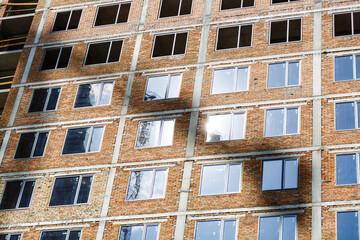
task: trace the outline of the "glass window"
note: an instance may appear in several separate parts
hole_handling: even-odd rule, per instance
[[[195,240],[236,240],[237,238],[237,221],[235,220],[213,220],[209,221],[197,221],[196,224]]]
[[[61,31],[72,30],[77,29],[79,24],[82,13],[82,9],[75,9],[77,10],[65,11],[57,12],[52,30],[52,32]]]
[[[349,55],[345,56],[341,56],[335,57],[335,82],[345,81],[359,79],[360,77],[360,55]]]
[[[28,111],[29,113],[36,112],[52,111],[56,109],[60,92],[61,87],[57,87],[53,88],[46,88],[36,89],[34,90],[30,105]]]
[[[254,5],[254,0],[222,0],[221,3],[221,10],[235,9],[238,8],[253,7]]]
[[[230,49],[244,47],[250,47],[252,44],[252,30],[253,26],[251,25],[239,25],[241,26],[223,27],[219,28],[218,30],[217,39],[216,50]]]
[[[360,12],[352,12],[350,13],[346,13],[334,14],[334,36],[342,36],[360,34]]]
[[[154,170],[134,171],[131,172],[128,187],[127,193],[126,200],[138,200],[155,199],[164,198],[165,194],[167,175],[168,170],[160,169],[152,169]]]
[[[241,190],[242,166],[241,162],[236,164],[211,165],[203,166],[202,171],[200,193],[200,195],[213,195],[220,194],[239,193]]]
[[[84,65],[102,64],[104,63],[119,62],[123,43],[123,40],[112,40],[112,41],[93,43],[89,43]]]
[[[171,0],[162,0],[160,11],[159,18],[170,17],[174,16],[187,15],[191,13],[192,1],[193,0],[175,0],[177,1]]]
[[[17,181],[10,181],[6,182],[5,188],[3,192],[3,194],[0,205],[0,209],[6,210],[28,208],[30,205],[35,185],[35,180],[19,180]]]
[[[186,48],[187,37],[188,33],[186,32],[182,32],[180,33],[166,34],[156,35],[154,40],[154,44],[153,48],[152,57],[156,57],[167,56],[185,54]]]
[[[301,24],[302,19],[287,19],[289,20],[278,21],[274,21],[270,23],[270,44],[281,43],[283,43],[295,41],[300,41],[301,39],[301,28],[302,22]]]
[[[56,231],[43,231],[41,234],[40,240],[80,240],[81,234],[81,230],[58,230]]]
[[[68,129],[63,149],[62,154],[73,154],[80,153],[99,152],[101,147],[102,138],[104,129],[104,126],[94,126],[92,127],[76,128],[72,129]]]
[[[21,133],[20,137],[16,151],[14,158],[15,159],[33,158],[42,157],[44,154],[45,148],[47,141],[49,133],[50,132],[30,132],[28,133]]]
[[[296,234],[297,228],[297,216],[295,215],[284,215],[284,216],[262,217],[260,217],[259,236],[259,240],[295,240],[296,238],[297,232]]]
[[[0,240],[21,240],[21,238],[22,234],[20,233],[9,233],[7,234],[0,234]]]
[[[68,66],[72,50],[72,46],[69,47],[51,48],[49,48],[45,49],[41,67],[41,70],[47,70],[54,69],[67,68]]]
[[[266,110],[265,123],[265,137],[269,137],[278,136],[298,134],[299,132],[299,109],[297,108],[281,108],[279,109],[270,109]]]
[[[125,3],[119,4],[103,5],[105,6],[98,6],[96,17],[95,21],[94,26],[98,26],[114,24],[121,23],[127,23],[129,14],[131,3],[129,2]]]
[[[355,184],[359,183],[359,178],[358,174],[359,170],[359,154],[352,153],[354,154],[346,154],[336,155],[336,184],[339,185],[344,185]]]
[[[269,64],[268,67],[268,71],[267,88],[277,88],[284,87],[295,86],[299,85],[300,73],[299,68],[300,64],[299,60],[294,62],[286,62]]]
[[[55,181],[50,201],[49,206],[69,205],[80,204],[84,204],[88,203],[92,181],[93,176],[75,176],[71,177],[56,178]]]
[[[300,0],[272,0],[272,4],[281,3],[291,2],[298,1],[302,1]]]
[[[276,190],[289,189],[293,189],[298,188],[298,159],[282,159],[278,160],[273,160],[263,161],[262,170],[262,191]]]
[[[359,239],[358,211],[350,211],[348,212],[337,212],[337,240],[340,240]]]
[[[79,85],[75,102],[74,108],[88,107],[95,106],[110,105],[113,89],[113,82],[103,82],[101,83],[85,84]]]
[[[119,239],[120,240],[156,240],[158,239],[159,231],[159,225],[157,224],[147,224],[145,225],[124,226],[121,226],[120,230]]]
[[[144,101],[148,101],[165,99],[178,98],[179,96],[181,86],[181,82],[182,74],[171,74],[167,75],[162,75],[158,76],[148,77],[146,89],[144,99]]]
[[[170,146],[173,142],[173,138],[175,123],[175,119],[165,119],[167,120],[144,121],[140,121],[138,131],[135,148],[153,147],[166,146]]]
[[[229,114],[209,115],[207,124],[206,129],[206,142],[214,142],[230,140],[237,140],[245,138],[245,130],[246,118],[245,113],[237,113],[235,114]]]
[[[359,113],[358,109],[360,103],[358,102],[345,102],[341,103],[336,103],[335,108],[335,129],[338,130],[345,130],[358,129],[359,127]]]
[[[236,67],[234,68],[218,69],[214,70],[213,75],[211,94],[218,94],[235,92],[246,91],[248,90],[249,78],[249,67]]]

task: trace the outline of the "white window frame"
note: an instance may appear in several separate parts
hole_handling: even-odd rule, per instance
[[[6,235],[5,238],[7,240],[9,240],[12,235],[20,235],[20,239],[18,240],[21,240],[23,235],[23,233],[22,232],[10,233],[1,233],[0,231],[0,235]]]
[[[282,240],[283,230],[283,218],[286,217],[294,217],[294,215],[296,219],[295,230],[295,240],[299,239],[298,238],[298,219],[297,215],[291,214],[287,215],[283,215],[269,216],[259,217],[258,222],[258,238],[256,239],[260,240],[260,219],[262,218],[279,217],[280,217],[279,235],[279,240]],[[275,238],[274,240],[276,240]]]
[[[359,152],[349,152],[351,153],[337,154],[335,156],[335,186],[350,186],[359,185],[360,183],[360,161]],[[351,154],[355,154],[356,168],[356,174],[357,182],[354,184],[338,184],[337,181],[337,156],[344,155],[349,155]],[[360,237],[360,234],[359,235]]]
[[[89,108],[102,106],[106,106],[111,105],[112,100],[112,96],[114,88],[114,81],[109,81],[107,82],[103,82],[87,83],[78,85],[76,94],[75,99],[73,105],[73,109],[78,109]],[[79,107],[75,107],[76,101],[79,93],[79,89],[81,85],[85,85],[90,84],[88,85],[96,84],[100,83],[101,85],[100,91],[100,95],[97,103],[95,104],[97,105],[91,106]],[[113,87],[112,92],[111,90],[111,95],[109,104],[106,104],[100,105],[100,103],[103,92],[104,85],[107,83],[112,83]]]
[[[128,3],[132,4],[132,1],[122,1],[118,3],[114,3],[98,5],[97,8],[95,16],[93,23],[93,28],[103,27],[107,26],[111,26],[119,24],[124,24],[128,23],[129,18],[131,9],[131,4],[130,7],[128,15],[128,18],[126,22],[118,23],[117,22],[120,12],[121,5],[124,4],[128,4]],[[96,26],[95,25],[96,20],[97,20],[99,8],[102,7],[111,6],[114,5],[119,5],[119,6],[116,17],[115,22],[116,23],[111,24],[107,24]]]
[[[358,80],[360,79],[356,77],[357,70],[356,65],[356,59],[357,55],[359,58],[360,56],[359,54],[348,54],[350,55],[345,55],[335,56],[334,59],[333,70],[334,68],[334,82],[344,82]],[[349,57],[347,56],[352,56],[353,58],[352,60],[353,64],[352,62],[353,68],[353,78],[348,80],[336,81],[335,76],[336,78],[335,71],[335,67],[336,67],[335,63],[335,59],[338,57]],[[360,68],[359,71],[360,73]]]
[[[14,155],[13,159],[15,160],[28,159],[39,158],[44,157],[46,151],[47,145],[49,141],[50,135],[50,131],[41,131],[37,132],[33,132],[35,133],[35,138],[33,144],[33,146],[31,152],[30,157],[26,158],[15,158],[15,156],[18,150],[21,137],[21,133],[20,135]],[[43,154],[40,156],[33,156],[36,146],[38,139],[40,133],[47,133],[47,137],[46,142],[44,148]],[[24,132],[24,134],[28,133],[32,133],[30,132]]]
[[[74,48],[73,45],[63,45],[65,46],[50,48],[44,48],[44,51],[39,71],[41,72],[44,71],[48,71],[60,69],[67,69],[69,67],[70,61],[72,57],[73,49]],[[58,48],[60,49],[55,66],[55,68],[47,69],[42,69],[43,66],[46,53],[47,50],[57,49]],[[66,47],[71,47],[71,49],[68,62],[66,67],[62,68],[59,68],[57,67],[62,53],[63,48],[68,48]]]
[[[360,11],[351,11],[347,12],[343,12],[335,13],[333,15],[333,37],[344,37],[349,36],[358,35],[360,34],[354,34],[354,24],[353,13],[360,12]],[[335,15],[341,15],[343,14],[351,14],[351,26],[352,34],[348,35],[335,36]]]
[[[190,13],[188,14],[184,14],[180,15],[181,8],[182,2],[184,0],[180,0],[178,10],[178,14],[173,16],[164,17],[160,17],[160,14],[162,9],[163,1],[165,0],[161,0],[160,6],[158,14],[158,19],[164,19],[173,17],[186,16],[190,15],[192,14],[193,4],[194,0],[191,0],[192,4],[191,2]]]
[[[283,107],[277,108],[277,107],[265,109],[265,113],[264,130],[264,137],[268,138],[271,137],[277,137],[288,136],[299,135],[300,133],[300,124],[301,114],[301,110],[300,106],[293,106],[289,107]],[[283,134],[281,135],[271,136],[267,136],[265,135],[266,131],[266,115],[268,110],[277,110],[279,109],[284,109],[284,117]],[[287,134],[286,135],[287,119],[287,110],[290,109],[294,109],[297,108],[298,110],[298,116],[297,129],[297,133]]]
[[[163,75],[159,75],[149,76],[147,79],[146,86],[144,94],[144,97],[146,93],[148,88],[149,78],[154,77],[158,77],[167,76],[167,87],[166,89],[165,98],[159,99],[149,100],[145,100],[145,96],[143,99],[144,102],[149,102],[163,100],[173,99],[177,99],[179,97],[175,98],[169,98],[168,96],[170,88],[171,78],[174,76],[180,76],[180,83],[179,96],[180,94],[183,74],[181,73],[175,73],[171,74]]]
[[[31,205],[31,204],[34,194],[37,181],[37,179],[25,179],[23,180],[12,180],[6,181],[6,184],[5,184],[3,189],[0,203],[2,203],[5,191],[6,186],[8,182],[22,181],[21,188],[20,192],[19,193],[16,205],[17,206],[13,209],[0,209],[0,211],[7,211],[14,210],[25,209],[29,209]],[[20,201],[22,197],[26,182],[32,182],[30,181],[34,181],[34,186],[29,203],[29,207],[19,208]]]
[[[79,229],[75,228],[77,229],[58,229],[42,231],[40,235],[40,239],[38,240],[41,240],[42,234],[44,232],[60,231],[65,231],[65,230],[67,231],[66,235],[66,239],[64,240],[68,240],[70,236],[70,231],[80,231],[80,235],[79,240],[81,240],[83,229]]]
[[[226,9],[224,10],[221,9],[222,3],[223,0],[220,1],[219,11],[228,11],[237,9],[250,8],[256,7],[256,0],[254,0],[254,6],[243,7],[243,4],[244,0],[240,0],[241,2],[241,7],[237,8]]]
[[[224,222],[229,221],[234,221],[236,222],[236,226],[235,228],[236,230],[235,235],[235,239],[239,238],[238,237],[239,232],[239,222],[237,218],[228,218],[224,219],[215,219],[199,221],[196,221],[195,230],[194,238],[195,240],[197,227],[198,222],[204,222],[219,221],[221,222],[220,229],[219,240],[223,240],[224,236]]]
[[[303,26],[303,20],[300,16],[300,18],[296,18],[283,19],[270,21],[268,41],[269,46],[270,45],[274,45],[288,43],[292,43],[301,42],[302,40],[303,30],[302,32]],[[287,23],[286,41],[285,42],[271,43],[271,33],[272,23],[275,22],[283,22],[286,21]],[[301,24],[300,29],[300,40],[294,41],[289,41],[289,21],[294,20],[298,20],[300,19]]]
[[[154,59],[165,57],[179,56],[183,56],[186,55],[187,50],[187,46],[189,37],[189,31],[182,31],[178,32],[174,32],[166,33],[156,34],[154,37],[152,49],[151,54],[151,59],[156,58]],[[158,36],[163,36],[165,35],[174,35],[174,38],[172,46],[172,51],[171,55],[159,56],[155,56],[154,58],[153,53],[155,45],[157,35]],[[178,34],[183,34],[181,33],[186,33],[185,50],[183,54],[175,54],[174,56],[174,51],[176,40],[177,33]]]
[[[359,112],[358,105],[359,101],[348,101],[350,102],[345,101],[343,102],[338,102],[334,104],[334,127],[335,131],[342,131],[355,130],[360,129],[360,127],[358,123],[358,110]],[[347,129],[336,129],[337,116],[336,111],[336,104],[338,104],[339,103],[354,103],[354,107],[355,121],[355,128]]]
[[[50,87],[45,89],[48,89],[46,100],[44,104],[43,110],[41,111],[33,112],[29,112],[30,106],[32,102],[34,97],[34,93],[36,89],[34,89],[31,99],[29,104],[27,113],[31,114],[34,113],[45,112],[49,112],[56,111],[58,106],[59,99],[62,92],[62,87]],[[56,89],[54,88],[60,88],[59,95],[57,99],[56,105],[54,110],[46,110],[50,97],[52,89]]]
[[[215,46],[215,52],[218,51],[222,51],[238,49],[248,48],[252,47],[254,31],[254,24],[242,24],[238,25],[227,25],[222,27],[218,27],[217,30]],[[239,28],[237,42],[237,47],[233,48],[219,49],[217,49],[218,42],[219,30],[223,28],[231,28],[233,27],[237,27]],[[251,42],[249,46],[239,47],[239,41],[241,34],[241,27],[244,26],[252,26],[251,37]]]
[[[301,61],[299,60],[293,60],[295,61],[290,61],[278,62],[270,63],[268,64],[267,73],[267,78],[266,82],[267,84],[266,88],[269,89],[275,89],[287,87],[293,87],[300,86],[301,84]],[[269,69],[270,65],[275,64],[283,64],[281,63],[285,63],[285,86],[277,87],[268,87],[269,77]],[[298,76],[299,80],[299,84],[297,85],[289,85],[289,64],[291,63],[298,63],[299,65],[299,74]],[[298,0],[300,1],[302,0]]]
[[[89,42],[87,46],[87,48],[85,58],[83,63],[83,67],[90,66],[96,66],[102,64],[106,64],[119,63],[121,60],[121,56],[123,51],[124,43],[124,39],[120,38],[122,39],[112,39],[104,41],[105,40],[99,41]],[[88,56],[88,54],[90,47],[91,44],[95,44],[108,43],[106,42],[110,42],[110,45],[107,53],[107,57],[106,62],[93,64],[85,64]],[[115,62],[108,62],[112,45],[114,41],[122,41],[122,43],[119,56],[119,60]]]
[[[165,147],[172,146],[173,144],[174,137],[175,133],[175,128],[176,118],[164,118],[166,119],[152,120],[139,121],[137,133],[135,143],[135,149],[153,148],[156,147]],[[139,135],[140,122],[153,122],[155,121],[161,121],[161,123],[157,143],[155,146],[147,147],[136,147]],[[163,130],[164,121],[173,121],[174,123],[174,128],[173,137],[171,145],[160,145],[161,143],[161,141]]]
[[[63,32],[67,31],[71,31],[78,30],[79,28],[79,27],[83,12],[83,8],[76,8],[68,10],[57,11],[52,25],[51,32],[52,33]],[[62,13],[63,12],[70,12],[70,13],[66,28],[65,30],[53,31],[53,30],[57,16],[58,13]],[[72,29],[68,30],[68,25],[69,27],[70,22],[73,12],[73,11],[77,11],[78,10],[82,10],[81,13],[79,20],[78,27],[76,29]]]
[[[214,69],[213,71],[212,78],[212,82],[211,86],[210,95],[223,94],[239,92],[244,92],[249,91],[249,87],[250,71],[250,66],[239,66],[235,67]],[[233,87],[233,91],[225,93],[212,93],[213,91],[214,86],[213,85],[215,77],[215,71],[220,70],[224,70],[227,69],[234,69],[235,71],[234,77],[233,82],[234,80]],[[244,90],[236,91],[237,87],[237,81],[238,73],[238,69],[242,69],[240,68],[247,68],[248,73],[247,80],[247,86],[246,90]]]
[[[142,226],[143,228],[142,239],[135,239],[138,240],[145,240],[146,233],[147,231],[147,227],[150,226],[156,226],[158,227],[157,236],[156,240],[160,239],[159,238],[161,224],[159,223],[160,224],[153,223],[149,223],[151,224],[129,225],[123,225],[120,227],[118,236],[117,240],[121,239],[120,238],[121,230],[122,227],[131,227]]]

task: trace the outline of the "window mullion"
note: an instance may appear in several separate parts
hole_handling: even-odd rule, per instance
[[[357,79],[356,78],[356,55],[352,55],[353,59],[353,80]]]
[[[157,142],[158,146],[161,146],[161,141],[163,129],[164,120],[161,120],[160,126],[158,140],[158,144]]]
[[[147,229],[147,225],[145,223],[143,226],[143,231],[141,240],[145,240],[146,233]]]
[[[230,114],[231,118],[230,127],[229,140],[233,140],[233,134],[234,120],[234,113],[232,113]]]
[[[287,135],[286,129],[287,127],[287,108],[284,108],[283,124],[283,135]]]
[[[230,168],[229,164],[226,164],[226,171],[225,180],[224,193],[228,193],[228,192],[227,188],[228,190],[229,175]]]
[[[60,60],[60,57],[63,49],[61,46],[59,53],[55,67],[55,69],[57,69],[59,60]]]
[[[359,184],[360,182],[360,173],[359,166],[360,168],[359,164],[360,166],[359,159],[359,153],[357,153],[355,154],[356,162],[356,166],[357,180],[357,184]]]
[[[175,34],[174,35],[174,36],[172,48],[172,54],[170,55],[174,55],[174,51],[176,42],[177,33]]]
[[[108,50],[106,62],[104,63],[108,63],[108,61],[110,54],[112,46],[113,41],[110,41],[110,45]]]
[[[287,20],[287,31],[286,38],[286,42],[289,42],[289,30],[290,20]]]
[[[18,198],[16,204],[15,209],[17,209],[20,203],[24,189],[26,181],[22,181],[21,183],[21,187]]]
[[[121,7],[122,4],[118,4],[118,9],[114,24],[116,24],[118,20],[119,15]]]
[[[44,104],[43,111],[47,111],[46,110],[49,100],[51,94],[52,88],[48,88],[47,91],[47,96]]]
[[[282,162],[282,169],[281,174],[282,172],[281,177],[281,189],[285,189],[285,179],[284,181],[285,177],[285,161],[287,160],[283,159]]]
[[[151,186],[150,191],[149,198],[152,199],[154,187],[155,187],[154,185],[155,183],[156,171],[154,168],[152,171],[152,175]]]
[[[354,35],[354,25],[353,12],[351,14],[351,25],[352,35]]]
[[[289,86],[289,62],[286,62],[285,65],[285,87]]]
[[[279,240],[282,240],[283,230],[283,220],[284,216],[280,216],[280,220],[279,233]]]
[[[243,7],[243,0],[241,0],[241,5],[240,5],[242,9]]]
[[[70,235],[70,230],[68,228],[66,235],[66,239],[64,240],[68,240]]]
[[[30,156],[30,158],[32,158],[36,147],[38,138],[39,136],[39,132],[36,132],[35,134],[35,138],[33,144]]]
[[[359,128],[358,123],[358,108],[357,103],[358,102],[354,101],[354,105],[355,119],[355,129],[358,129]]]
[[[240,35],[242,27],[241,24],[238,28],[238,33],[237,44],[237,48],[239,48],[240,40],[241,33]]]
[[[79,178],[77,185],[76,194],[75,193],[74,204],[73,202],[74,205],[77,204],[78,194],[79,196],[80,187],[82,180],[83,176],[78,176]]]
[[[69,29],[68,28],[72,15],[73,11],[70,11],[69,19],[68,20],[65,31]]]
[[[165,94],[165,99],[168,99],[168,97],[170,89],[171,78],[171,74],[169,74],[167,78],[168,78],[166,91]]]
[[[220,239],[221,240],[223,240],[224,230],[224,222],[226,222],[222,219],[223,220],[219,220],[221,221],[220,230],[220,237],[219,235]]]
[[[94,128],[95,127],[91,127],[91,128],[88,139],[87,145],[85,151],[86,153],[89,152],[90,145],[92,138],[92,136]]]
[[[96,106],[99,106],[100,104],[101,98],[103,93],[103,89],[105,84],[103,81],[101,84],[100,90],[99,97],[97,101]]]
[[[182,5],[182,0],[180,0],[178,9],[178,13],[177,16],[180,16],[180,13]]]
[[[238,74],[238,67],[235,67],[235,72],[233,82],[234,80],[233,87],[233,92],[236,92],[237,88],[237,84]]]

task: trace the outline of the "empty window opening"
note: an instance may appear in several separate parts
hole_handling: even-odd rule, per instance
[[[6,182],[5,188],[3,194],[0,205],[0,209],[4,210],[28,208],[30,205],[35,185],[35,180],[22,180],[18,181],[12,181]]]
[[[137,138],[135,147],[138,148],[151,147],[168,146],[172,145],[173,141],[173,137],[175,124],[175,119],[165,119],[167,120],[144,121],[140,121],[139,124]]]
[[[123,226],[121,226],[120,230],[119,239],[117,240],[157,240],[159,237],[159,224],[146,224],[144,225]]]
[[[124,40],[112,40],[114,41],[95,43],[89,43],[85,63],[85,65],[101,64],[104,63],[118,62],[120,61],[120,57],[123,41]]]
[[[251,46],[252,38],[252,25],[241,25],[239,26],[227,27],[223,27],[218,29],[218,36],[217,41],[216,50],[229,49],[244,47],[248,47]]]
[[[49,88],[35,89],[32,97],[28,112],[30,113],[35,112],[52,111],[56,109],[61,88],[60,87],[56,87],[54,88]]]
[[[300,0],[272,0],[272,4],[282,3],[293,2],[298,1],[302,1]]]
[[[60,31],[73,30],[78,28],[80,20],[82,13],[82,9],[77,10],[67,11],[57,13],[56,16],[52,30],[52,32]]]
[[[230,114],[224,114],[212,115],[208,116],[208,121],[206,127],[206,142],[215,142],[231,140],[235,140],[244,139],[245,135],[245,128],[246,118],[245,113],[238,113],[234,114],[232,113]]]
[[[0,234],[0,240],[21,240],[21,238],[22,234],[20,233],[10,233],[8,234]]]
[[[221,3],[221,10],[235,9],[238,8],[253,7],[254,5],[254,0],[222,0]]]
[[[84,84],[79,86],[75,102],[74,108],[97,106],[110,105],[113,89],[113,82],[104,82],[102,83]]]
[[[69,205],[84,204],[88,203],[93,176],[73,176],[75,177],[70,177],[56,178],[55,181],[50,201],[49,206]]]
[[[160,13],[159,17],[161,18],[166,17],[178,16],[183,15],[187,15],[191,13],[192,1],[193,0],[162,0]]]
[[[346,130],[359,129],[360,125],[360,108],[360,102],[344,102],[340,103],[336,103],[335,108],[335,129],[338,130]]]
[[[269,239],[274,240],[296,240],[297,238],[297,216],[295,215],[284,215],[284,216],[262,217],[260,217],[259,226],[259,236],[258,240],[265,240]]]
[[[144,101],[148,101],[165,99],[178,98],[179,96],[181,86],[181,82],[182,74],[168,74],[170,75],[165,75],[149,77],[147,81],[146,91],[145,92]]]
[[[15,155],[14,159],[33,158],[42,157],[45,151],[45,149],[49,133],[50,132],[31,132],[29,133],[21,133],[20,137]]]
[[[72,50],[72,47],[63,47],[59,48],[53,48],[45,49],[44,55],[42,63],[41,70],[57,69],[62,68],[67,68],[68,66]]]
[[[350,12],[352,13],[335,14],[334,17],[334,35],[337,36],[342,36],[360,34],[360,12]]]
[[[237,238],[237,231],[238,225],[237,220],[233,219],[228,219],[226,220],[217,220],[201,221],[197,221],[196,224],[195,240],[204,240],[202,239],[211,240],[236,240]]]
[[[300,64],[299,60],[294,62],[286,62],[269,64],[268,66],[267,87],[268,88],[275,88],[286,87],[295,86],[299,85],[300,74],[299,67],[300,69]]]
[[[94,26],[110,25],[111,24],[124,23],[128,21],[128,19],[131,3],[123,3],[121,4],[99,6],[97,10],[97,13]]]
[[[81,230],[77,229],[78,230],[63,230],[49,231],[45,231],[41,233],[41,237],[40,240],[80,240],[81,236]]]
[[[299,132],[299,108],[282,108],[278,109],[272,109],[266,110],[265,123],[265,137],[281,136],[288,135],[298,134]]]
[[[187,37],[188,33],[186,32],[184,33],[178,33],[163,35],[156,35],[155,37],[153,50],[152,57],[170,56],[173,55],[185,54],[186,48]]]
[[[270,27],[270,44],[280,43],[287,42],[300,41],[301,39],[301,19],[290,19],[292,20],[277,21],[271,22]]]
[[[234,67],[236,68],[216,69],[214,70],[213,75],[213,79],[212,83],[211,94],[218,94],[235,92],[246,91],[248,90],[249,78],[249,67]]]

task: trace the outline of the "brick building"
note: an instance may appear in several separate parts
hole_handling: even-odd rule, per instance
[[[2,111],[0,123],[0,240],[97,239],[144,240],[171,239],[222,240],[245,239],[359,239],[360,181],[360,156],[358,135],[360,126],[360,35],[360,0],[137,0],[129,1],[99,0],[95,1],[43,0],[38,1],[4,0],[0,6],[0,103]]]

